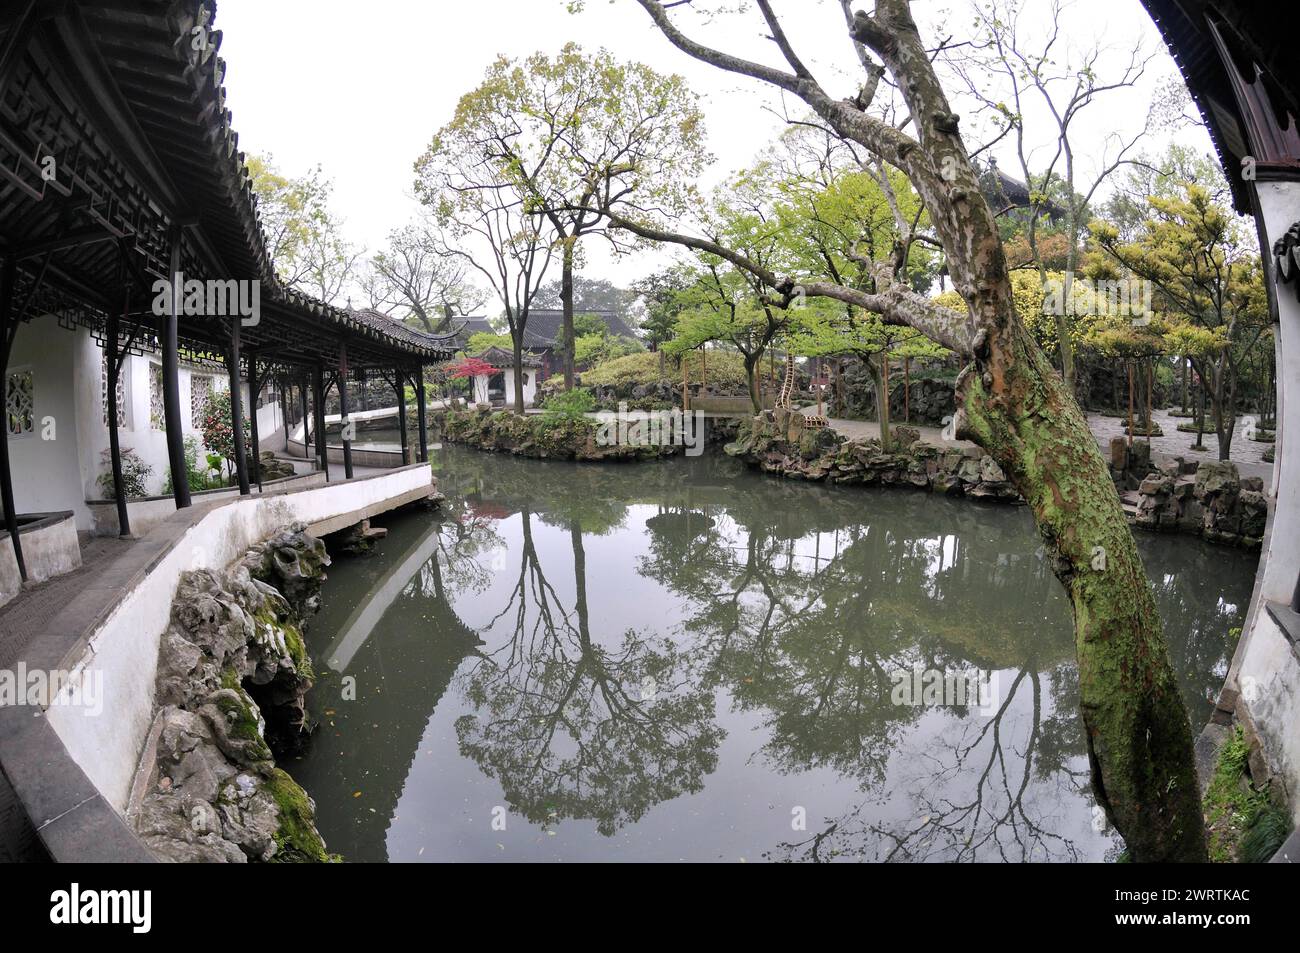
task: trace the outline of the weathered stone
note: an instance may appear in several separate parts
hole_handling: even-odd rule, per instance
[[[1199,499],[1205,496],[1226,493],[1234,494],[1242,488],[1238,469],[1232,461],[1202,461],[1197,471],[1196,480],[1196,495]]]
[[[1002,483],[1006,482],[1006,477],[1005,473],[998,463],[990,456],[984,456],[980,462],[980,473],[982,481],[986,483]]]
[[[1170,477],[1157,472],[1149,475],[1141,482],[1138,489],[1139,493],[1148,496],[1172,494],[1174,486],[1174,482]]]
[[[891,428],[891,434],[896,447],[907,448],[920,439],[920,433],[918,429],[908,426],[895,426]]]
[[[156,694],[162,706],[154,771],[158,774],[136,817],[136,828],[145,844],[164,860],[219,861],[267,860],[278,857],[301,860],[328,860],[314,825],[311,801],[274,763],[269,737],[285,748],[306,735],[304,696],[314,678],[301,634],[302,613],[314,609],[328,559],[322,544],[296,525],[276,534],[226,571],[201,570],[184,574],[178,584],[171,624],[160,645]],[[273,579],[295,594],[291,601],[266,580]]]

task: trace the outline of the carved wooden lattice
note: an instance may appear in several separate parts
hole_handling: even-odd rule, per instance
[[[20,435],[32,433],[34,428],[34,380],[31,370],[22,370],[10,373],[7,377],[6,406],[7,416],[8,435]]]
[[[108,355],[104,354],[101,366],[101,413],[103,425],[107,428],[109,419],[108,369]],[[125,396],[125,378],[120,372],[116,384],[116,407],[117,427],[122,428],[127,427],[127,410]]]

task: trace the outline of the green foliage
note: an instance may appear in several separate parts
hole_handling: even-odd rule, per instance
[[[1254,852],[1262,851],[1276,834],[1277,824],[1275,819],[1261,819],[1272,808],[1266,793],[1256,790],[1249,782],[1248,764],[1250,751],[1242,729],[1239,725],[1220,750],[1214,772],[1204,798],[1204,804],[1207,826],[1209,857],[1212,862],[1232,862],[1239,859],[1240,846],[1244,847],[1243,836],[1260,819],[1264,826],[1255,836],[1251,846]]]
[[[219,454],[207,453],[201,465],[199,458],[202,447],[197,437],[191,434],[184,438],[184,455],[189,489],[194,492],[205,490],[220,484],[212,479],[212,471],[221,471],[222,459]],[[170,471],[166,474],[163,491],[165,494],[173,491],[172,477]]]
[[[139,457],[132,448],[121,448],[120,453],[124,494],[128,500],[148,497],[148,479],[153,469]],[[103,494],[103,499],[116,500],[110,451],[105,449],[101,454],[101,458],[107,470],[98,476],[97,483]]]
[[[639,342],[623,336],[609,334],[607,330],[597,333],[580,335],[575,342],[575,364],[580,368],[644,350]]]
[[[490,348],[497,347],[509,352],[513,352],[513,343],[510,334],[493,334],[485,332],[479,332],[470,336],[467,342],[465,350],[466,354],[472,356],[480,355]]]
[[[1284,810],[1270,803],[1259,810],[1249,822],[1241,841],[1240,858],[1243,863],[1267,863],[1278,851],[1291,833],[1292,827],[1290,815]]]
[[[547,398],[543,403],[542,408],[546,414],[564,417],[580,417],[592,412],[596,409],[596,401],[591,391],[585,388],[575,388],[569,391],[562,391]]]
[[[201,429],[203,434],[203,444],[232,466],[236,461],[230,392],[226,390],[214,392],[209,398],[204,410]],[[246,415],[243,421],[245,448],[251,450],[251,427]]]
[[[343,237],[342,222],[328,207],[332,187],[319,165],[298,179],[286,176],[277,169],[271,156],[254,156],[246,159],[252,187],[258,198],[258,213],[271,257],[281,281],[331,303],[338,298],[351,276],[359,254]]]

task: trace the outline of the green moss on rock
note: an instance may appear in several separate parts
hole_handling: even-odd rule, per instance
[[[329,853],[315,826],[314,806],[304,789],[281,769],[275,768],[266,781],[265,789],[274,799],[279,810],[279,827],[275,835],[277,851],[273,861],[284,863],[317,863],[337,861],[338,857]]]

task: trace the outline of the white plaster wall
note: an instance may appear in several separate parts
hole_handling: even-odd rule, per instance
[[[34,398],[34,433],[22,436],[9,436],[5,428],[14,483],[15,505],[19,513],[73,510],[78,528],[89,529],[90,517],[84,502],[79,457],[80,434],[78,409],[85,383],[80,378],[80,358],[87,345],[95,346],[85,330],[72,331],[59,327],[57,316],[48,315],[19,326],[9,364],[9,374],[28,368],[33,372]]]
[[[111,804],[125,811],[132,777],[153,715],[154,684],[160,639],[168,623],[172,600],[182,571],[227,566],[251,546],[285,524],[300,520],[310,525],[379,505],[405,494],[431,489],[432,474],[427,464],[372,478],[269,497],[241,498],[213,509],[187,530],[167,554],[160,559],[139,586],[132,590],[93,633],[86,651],[73,668],[102,673],[104,708],[95,716],[72,704],[54,705],[45,714],[74,759]]]
[[[283,438],[272,446],[271,439],[284,425],[280,404],[278,398],[257,409],[258,438],[262,449],[277,449],[283,446]],[[247,385],[245,384],[245,395],[247,392]]]
[[[1276,501],[1270,532],[1262,558],[1258,585],[1236,660],[1236,689],[1257,730],[1266,760],[1290,791],[1293,816],[1300,822],[1300,663],[1291,646],[1262,604],[1266,602],[1291,603],[1300,570],[1300,308],[1294,284],[1277,286],[1279,318],[1277,346],[1278,421],[1273,486]],[[1300,183],[1259,183],[1258,192],[1269,246],[1300,218]]]
[[[147,481],[149,495],[164,495],[169,464],[165,431],[152,427],[150,404],[150,365],[160,365],[160,356],[153,354],[127,356],[122,369],[127,410],[125,425],[119,429],[120,447],[133,450],[152,469]],[[100,386],[102,350],[92,342],[91,352],[85,355],[82,364],[82,376],[88,382],[79,395],[79,406],[84,408],[82,467],[84,475],[84,499],[103,500],[104,494],[97,484],[98,475],[107,469],[102,454],[109,447],[108,429],[103,420]],[[179,394],[183,436],[195,435],[202,442],[202,429],[194,427],[191,415],[191,379],[195,376],[212,377],[214,392],[228,390],[228,379],[223,370],[181,366],[179,373]]]
[[[1270,769],[1283,780],[1291,796],[1293,817],[1300,821],[1300,764],[1300,665],[1289,643],[1270,615],[1264,610],[1255,617],[1248,647],[1237,674],[1241,695],[1260,738]]]
[[[531,407],[535,405],[536,391],[537,369],[524,369],[523,374],[523,394],[525,407]],[[508,368],[504,371],[505,391],[505,403],[507,407],[513,405],[515,397],[514,373],[512,369]]]
[[[1265,564],[1261,594],[1264,600],[1290,603],[1300,565],[1300,304],[1296,297],[1296,284],[1277,286],[1279,316],[1277,373],[1279,421],[1276,433],[1273,489],[1276,497],[1276,512],[1268,551],[1264,555]],[[1300,183],[1267,183],[1259,183],[1258,191],[1269,245],[1300,218]]]
[[[489,393],[490,375],[476,375],[473,379],[473,402],[479,404],[485,404],[489,403]]]

